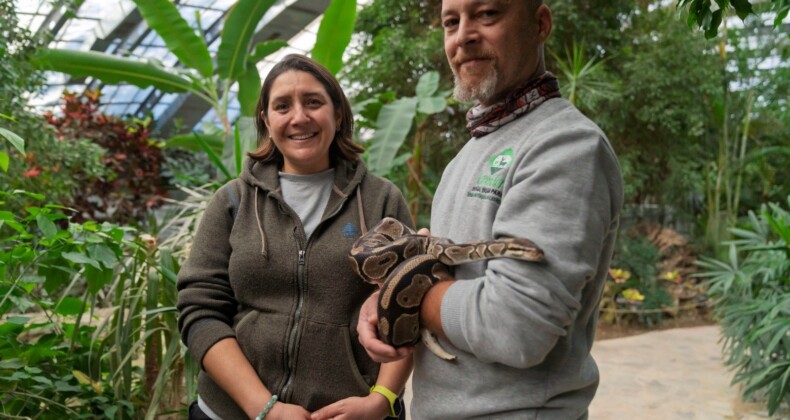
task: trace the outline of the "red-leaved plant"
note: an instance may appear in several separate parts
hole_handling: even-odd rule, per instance
[[[143,220],[148,210],[160,205],[166,193],[166,181],[161,174],[164,157],[159,143],[150,138],[149,121],[127,120],[103,114],[99,110],[99,91],[89,91],[81,95],[69,92],[64,93],[63,117],[58,117],[49,112],[43,116],[55,129],[58,140],[65,141],[87,139],[107,150],[102,162],[110,171],[110,176],[101,179],[93,178],[75,188],[70,202],[66,204],[79,212],[74,218],[78,221],[91,220],[127,223]]]

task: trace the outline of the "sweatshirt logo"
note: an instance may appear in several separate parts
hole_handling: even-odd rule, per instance
[[[475,186],[467,193],[467,197],[487,200],[492,201],[498,204],[501,203],[502,191],[502,187],[505,181],[506,169],[512,165],[513,159],[513,152],[510,147],[500,153],[492,156],[488,159],[489,171],[482,174],[478,179]]]
[[[342,234],[345,238],[349,238],[350,239],[358,237],[360,233],[359,229],[355,225],[351,223],[347,223],[342,230]]]
[[[490,167],[491,175],[493,175],[500,171],[500,170],[505,169],[511,165],[513,160],[513,152],[511,148],[508,148],[500,154],[493,156],[488,160]]]

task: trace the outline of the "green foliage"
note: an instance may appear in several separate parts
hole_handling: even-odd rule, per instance
[[[39,68],[67,73],[73,76],[90,76],[108,83],[129,83],[142,87],[154,87],[165,92],[189,92],[206,101],[213,109],[221,121],[225,139],[231,134],[231,122],[228,117],[230,87],[237,82],[241,82],[244,89],[254,89],[257,79],[250,71],[258,73],[254,64],[284,44],[280,41],[264,43],[252,49],[251,44],[254,32],[260,20],[275,0],[240,0],[235,3],[225,20],[216,57],[217,76],[213,76],[213,65],[202,33],[196,34],[171,2],[158,0],[136,0],[137,4],[148,25],[162,38],[166,45],[181,61],[185,68],[166,68],[156,61],[146,61],[101,53],[54,49],[42,49],[36,53],[33,60]],[[250,115],[249,97],[242,94],[241,103],[243,115]]]
[[[559,55],[570,48],[575,44],[584,46],[584,55],[588,57],[600,57],[605,60],[614,55],[618,55],[621,50],[630,40],[624,30],[640,6],[634,2],[626,0],[553,0],[548,4],[552,11],[553,18],[552,33],[548,41],[547,50]],[[554,63],[548,62],[549,69],[555,69]],[[611,70],[614,63],[608,63]],[[553,59],[549,55],[548,60]]]
[[[469,137],[465,124],[465,112],[469,105],[446,100],[453,78],[443,49],[443,31],[440,25],[441,0],[375,0],[359,12],[355,32],[356,47],[350,50],[346,66],[340,73],[340,77],[353,101],[361,138],[366,141],[370,129],[378,128],[378,119],[391,114],[395,107],[411,115],[411,106],[407,104],[395,104],[396,98],[410,98],[415,96],[415,87],[423,75],[434,72],[438,75],[438,86],[432,100],[417,100],[418,118],[408,127],[401,127],[400,131],[408,130],[407,139],[395,154],[388,176],[406,195],[414,216],[418,217],[421,225],[426,225],[433,195],[442,170]],[[385,113],[379,114],[383,104],[392,104]],[[375,146],[375,141],[364,145],[369,149]],[[443,112],[431,113],[438,107],[443,107]]]
[[[129,410],[128,401],[112,400],[103,393],[107,378],[102,377],[102,363],[94,336],[96,327],[83,325],[79,315],[92,312],[97,293],[107,285],[127,243],[122,239],[130,230],[112,225],[89,222],[82,225],[68,224],[67,228],[58,227],[69,219],[60,206],[45,204],[40,207],[32,206],[25,209],[26,215],[16,215],[7,211],[0,212],[0,233],[3,239],[0,251],[0,315],[7,315],[0,325],[1,336],[0,349],[2,378],[0,400],[6,413],[13,415],[37,415],[43,411],[69,417],[91,418],[97,415]],[[32,310],[43,311],[44,319],[33,322],[26,313]],[[11,195],[25,195],[34,200],[43,200],[39,195],[17,191]],[[0,191],[0,197],[4,200],[10,195]],[[91,379],[83,386],[83,376]]]
[[[189,80],[162,67],[159,63],[119,57],[98,52],[90,51],[43,49],[34,57],[33,61],[38,67],[48,70],[65,73],[77,77],[92,76],[106,83],[115,84],[123,82],[129,83],[142,88],[152,86],[164,92],[182,93],[191,89],[191,84]]]
[[[709,294],[715,298],[715,314],[719,320],[724,338],[723,349],[727,359],[726,363],[736,371],[733,382],[743,384],[743,398],[757,398],[766,402],[770,414],[774,414],[783,405],[790,406],[790,211],[790,196],[785,207],[774,204],[762,206],[759,213],[749,212],[748,223],[744,226],[730,229],[736,239],[722,244],[729,247],[729,256],[724,259],[704,258],[698,263],[704,271],[698,275],[706,279],[705,284],[709,286]]]
[[[183,384],[180,379],[193,362],[184,359],[177,327],[175,275],[180,265],[169,250],[160,249],[151,235],[138,235],[134,229],[96,222],[73,223],[63,207],[51,204],[25,208],[25,215],[0,211],[0,311],[4,321],[0,325],[0,401],[5,413],[15,416],[36,416],[43,412],[50,418],[93,418],[100,416],[115,418],[152,417],[158,413],[182,408]],[[44,199],[40,195],[16,191],[1,194],[4,200],[10,195],[25,195],[36,202]],[[93,314],[101,314],[96,325]],[[187,385],[195,379],[188,376]]]
[[[730,10],[734,10],[738,17],[744,20],[750,15],[755,13],[754,7],[759,3],[757,1],[741,0],[715,0],[718,9],[713,10],[713,3],[709,0],[678,0],[677,7],[684,9],[688,12],[688,24],[691,28],[695,26],[703,30],[706,38],[715,38],[723,21],[728,15]],[[780,27],[790,11],[790,1],[786,0],[771,0],[771,9],[776,15],[773,24],[776,27]]]
[[[19,27],[13,0],[0,0],[0,95],[3,99],[0,109],[1,113],[16,119],[18,111],[27,109],[26,98],[28,94],[39,90],[44,80],[42,74],[36,71],[29,61],[28,57],[45,44],[46,40],[38,37],[27,29]]]
[[[0,404],[3,408],[3,413],[10,416],[39,416],[46,413],[42,418],[60,418],[91,419],[99,417],[114,418],[132,418],[134,412],[132,402],[115,399],[105,392],[111,388],[106,380],[93,380],[86,372],[99,367],[91,363],[99,348],[92,339],[96,326],[79,326],[72,322],[59,323],[56,332],[54,322],[31,322],[29,317],[15,316],[0,324]]]
[[[15,133],[7,129],[0,127],[0,137],[4,138],[8,142],[21,153],[24,154],[24,140]],[[4,152],[0,152],[0,168],[4,172],[8,172],[10,160],[8,153]],[[13,119],[0,113],[0,116],[13,121]]]
[[[703,166],[710,158],[709,150],[702,141],[709,128],[711,100],[719,92],[721,84],[721,69],[717,58],[707,52],[708,45],[693,35],[689,29],[675,19],[670,10],[659,8],[636,15],[623,36],[630,40],[621,53],[609,61],[609,65],[616,65],[623,81],[621,94],[613,100],[600,104],[590,116],[603,127],[618,153],[628,180],[627,202],[652,202],[671,205],[690,214],[695,211],[682,191],[703,194],[704,182],[702,178]]]
[[[136,0],[135,4],[150,28],[160,34],[169,50],[186,66],[195,69],[204,77],[210,77],[213,72],[213,64],[207,47],[200,37],[186,22],[181,16],[176,4],[168,0]]]
[[[0,153],[5,154],[13,164],[9,165],[8,172],[0,172],[0,184],[5,192],[18,189],[47,194],[53,202],[66,203],[70,199],[72,190],[88,177],[102,177],[108,172],[101,163],[102,149],[89,141],[63,142],[58,140],[43,118],[33,113],[24,101],[30,94],[38,91],[44,81],[40,72],[32,66],[28,58],[44,45],[44,41],[20,26],[11,0],[0,0],[0,87],[0,114],[7,116],[2,121],[4,130],[12,131],[25,141],[25,149],[21,150],[5,141],[0,142]],[[7,198],[3,209],[19,212],[30,203],[25,195],[15,195]]]
[[[217,55],[217,70],[220,77],[226,80],[235,80],[246,71],[247,56],[255,29],[259,21],[273,4],[275,0],[238,0],[231,9],[223,27],[221,40]]]
[[[336,74],[343,66],[343,54],[351,39],[356,18],[356,10],[357,4],[356,0],[333,0],[325,12],[318,30],[316,42],[310,56],[326,67],[332,74]]]
[[[381,106],[376,123],[376,130],[367,155],[368,166],[373,173],[383,176],[391,170],[397,153],[411,129],[416,112],[418,101],[417,97],[405,97]]]
[[[574,42],[571,49],[567,50],[564,58],[560,58],[557,54],[553,54],[556,64],[561,69],[561,95],[582,111],[588,110],[593,111],[597,102],[603,99],[612,99],[617,97],[620,89],[618,85],[612,81],[606,80],[607,76],[604,65],[605,61],[593,57],[588,60],[584,54],[585,49],[583,45]]]
[[[628,308],[637,309],[637,318],[639,322],[650,326],[660,324],[663,318],[662,312],[652,310],[671,307],[675,304],[668,292],[657,281],[658,267],[661,257],[659,250],[648,238],[634,233],[628,233],[618,237],[615,252],[612,259],[611,267],[617,267],[617,271],[609,272],[612,277],[609,281],[606,294],[614,301],[612,308]],[[632,298],[629,293],[638,294],[639,299]]]
[[[354,97],[357,102],[374,97],[389,91],[394,91],[397,96],[410,96],[420,76],[429,71],[438,71],[445,84],[442,89],[447,89],[452,78],[443,49],[443,32],[440,26],[439,16],[441,4],[441,0],[375,0],[360,11],[356,22],[355,37],[358,42],[355,48],[351,50],[345,68],[341,73],[342,79],[348,81],[350,97]]]

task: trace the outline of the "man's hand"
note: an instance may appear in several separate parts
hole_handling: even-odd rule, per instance
[[[358,420],[382,419],[388,416],[390,411],[388,399],[377,393],[372,393],[365,397],[351,397],[338,401],[323,408],[311,414],[311,420],[323,420],[328,419],[349,420],[360,419]]]
[[[370,357],[375,361],[381,363],[386,363],[402,359],[410,355],[413,351],[413,346],[408,346],[397,348],[397,349],[379,340],[377,332],[378,320],[377,308],[378,304],[379,290],[370,296],[363,304],[360,311],[357,329],[359,336],[359,340]]]

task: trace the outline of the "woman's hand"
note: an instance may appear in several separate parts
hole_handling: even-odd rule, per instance
[[[312,418],[309,412],[299,405],[289,404],[281,402],[276,402],[267,414],[265,418],[267,420],[281,420],[302,419],[306,420]]]
[[[311,414],[311,420],[323,420],[328,419],[349,420],[360,419],[358,420],[378,419],[382,419],[388,416],[390,411],[389,402],[383,395],[376,393],[372,393],[365,397],[351,397],[338,401]]]

